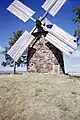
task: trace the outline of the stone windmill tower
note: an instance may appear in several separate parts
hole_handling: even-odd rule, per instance
[[[47,72],[56,73],[65,73],[64,66],[63,56],[63,52],[68,55],[69,55],[75,51],[76,49],[76,44],[73,42],[76,38],[67,33],[56,25],[54,23],[50,29],[48,27],[49,25],[47,26],[42,23],[44,19],[45,19],[49,12],[52,16],[55,16],[56,14],[64,4],[67,1],[65,0],[46,0],[44,4],[42,6],[46,11],[42,17],[38,20],[36,20],[31,16],[35,13],[31,9],[21,3],[20,1],[16,0],[7,8],[11,13],[12,13],[18,17],[25,22],[30,18],[31,19],[35,22],[36,22],[36,26],[34,27],[30,33],[26,31],[23,34],[18,40],[12,47],[8,52],[8,54],[15,60],[13,61],[17,61],[22,54],[23,54],[26,49],[28,49],[27,65],[29,73],[30,72],[34,72],[49,73]]]
[[[27,64],[28,71],[31,72],[46,73],[55,73],[59,74],[61,73],[65,73],[64,66],[63,54],[58,48],[53,45],[48,41],[45,38],[45,31],[41,29],[41,32],[40,30],[36,32],[33,33],[34,36],[34,33],[36,37],[37,36],[35,40],[31,43],[28,49],[28,53]],[[52,26],[52,24],[48,23],[49,24],[45,24],[51,28]]]

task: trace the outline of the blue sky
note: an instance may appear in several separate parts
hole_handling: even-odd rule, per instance
[[[16,17],[8,11],[6,9],[11,3],[12,2],[14,1],[12,0],[0,0],[0,44],[1,48],[4,47],[8,45],[8,41],[9,39],[13,34],[13,32],[15,32],[19,29],[31,31],[30,30],[34,27],[35,23],[31,20],[29,20],[29,21],[25,23]],[[63,29],[67,32],[73,35],[74,33],[75,28],[76,30],[76,25],[74,24],[72,20],[75,16],[75,13],[73,11],[74,8],[79,7],[80,9],[80,0],[67,0],[67,1],[60,11],[58,13],[54,18],[50,15],[48,15],[48,19],[53,23],[57,25]],[[36,11],[35,15],[33,17],[37,19],[45,12],[41,7],[45,1],[46,0],[22,0],[23,3],[34,10],[35,11]],[[77,71],[77,68],[76,67],[72,67],[74,63],[78,68],[78,64],[80,66],[80,55],[79,51],[77,52],[72,56],[71,57],[67,56],[64,56],[66,67],[66,71],[75,71],[73,70]],[[79,73],[80,71],[80,67],[79,68]]]

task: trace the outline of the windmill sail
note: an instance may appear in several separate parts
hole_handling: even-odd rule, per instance
[[[13,61],[17,61],[19,58],[27,48],[34,38],[35,37],[30,34],[30,32],[29,34],[26,30],[22,35],[16,42],[8,52],[8,54],[15,60]]]
[[[43,3],[42,8],[48,12],[54,17],[64,4],[66,1],[67,0],[46,0],[44,4]]]
[[[12,13],[23,21],[26,22],[29,18],[33,17],[32,16],[35,12],[28,7],[24,5],[24,4],[17,0],[16,0],[6,9],[8,10]]]
[[[46,37],[47,40],[59,49],[66,54],[69,55],[75,51],[76,51],[77,46],[75,42],[74,44],[74,40],[76,40],[76,38],[67,33],[60,28],[54,24],[53,26],[49,31],[49,32]]]

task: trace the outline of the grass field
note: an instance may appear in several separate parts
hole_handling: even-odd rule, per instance
[[[38,74],[26,73],[28,74],[20,75],[0,75],[0,120],[80,120],[80,78],[61,75],[62,76],[57,75],[45,74]]]

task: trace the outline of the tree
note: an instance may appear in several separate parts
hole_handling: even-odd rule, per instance
[[[6,62],[2,62],[1,65],[4,65],[2,66],[6,67]]]
[[[80,8],[76,8],[72,11],[76,13],[76,16],[73,20],[76,25],[77,23],[77,30],[76,28],[75,32],[74,36],[77,37],[77,45],[79,45],[79,43],[78,43],[80,39]]]
[[[76,23],[80,23],[80,8],[74,8],[73,12],[75,12],[77,16],[75,16],[77,17],[72,20]]]
[[[14,44],[19,38],[23,33],[23,31],[22,30],[18,30],[15,34],[15,32],[12,33],[14,34],[13,37],[10,37],[9,42],[9,47],[11,48]]]
[[[22,30],[18,30],[18,31],[13,33],[13,37],[10,37],[9,42],[8,40],[9,46],[4,48],[6,49],[2,52],[5,56],[6,64],[5,62],[6,65],[10,65],[10,67],[13,67],[14,65],[14,74],[16,70],[16,65],[19,66],[20,66],[20,64],[24,62],[20,57],[16,63],[15,63],[13,59],[7,54],[8,51],[14,44],[19,38],[23,33],[23,31]],[[4,65],[4,60],[2,64],[3,65]]]

